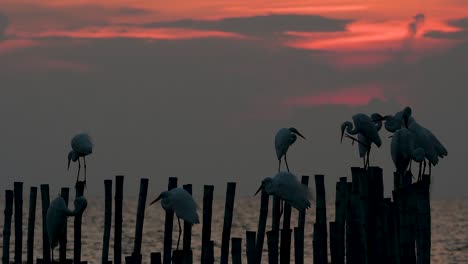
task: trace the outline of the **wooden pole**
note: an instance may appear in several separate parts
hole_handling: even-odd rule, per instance
[[[417,237],[416,241],[417,249],[417,256],[418,264],[426,264],[430,263],[431,241],[431,222],[430,199],[430,175],[422,175],[422,181],[417,183],[416,191],[417,209]]]
[[[14,257],[15,263],[20,264],[22,263],[22,232],[23,226],[22,228],[23,205],[23,182],[14,182],[14,207],[15,215],[14,213],[15,231],[15,255]]]
[[[256,237],[256,232],[252,231],[246,231],[246,245],[247,263],[250,264],[256,264],[257,257],[256,246]]]
[[[260,264],[261,262],[263,251],[263,247],[265,235],[267,218],[268,214],[269,200],[269,195],[264,191],[266,190],[262,190],[261,193],[260,213],[259,218],[257,234],[256,245],[256,256],[257,260],[256,263]]]
[[[282,202],[280,198],[277,196],[273,196],[272,215],[272,230],[274,230],[279,231],[280,223],[280,203]]]
[[[204,185],[203,208],[203,215],[202,238],[202,242],[201,263],[209,263],[209,255],[211,236],[211,231],[212,211],[212,207],[214,187],[213,185]]]
[[[304,229],[299,227],[295,227],[297,228],[294,228],[294,234],[295,254],[295,263],[298,264],[303,264],[304,262]]]
[[[337,257],[338,257],[337,240],[337,227],[336,222],[329,222],[329,226],[330,242],[330,253],[331,263],[335,264],[336,263],[338,262]]]
[[[114,264],[122,264],[122,229],[123,219],[122,215],[123,207],[123,194],[124,176],[120,175],[115,177],[116,184],[115,189],[115,195],[114,224]]]
[[[187,252],[191,251],[191,240],[192,228],[192,224],[186,221],[184,221],[183,234],[183,250]],[[192,195],[192,185],[190,184],[185,184],[187,185],[183,185],[183,187],[188,193]]]
[[[313,246],[314,251],[314,264],[324,264],[328,263],[328,259],[327,248],[328,247],[327,240],[327,231],[326,208],[326,204],[324,180],[324,175],[315,175],[316,191],[316,197],[317,195],[316,204],[316,222],[314,225]]]
[[[242,238],[233,237],[231,242],[231,244],[232,264],[241,264],[242,262]]]
[[[66,262],[67,240],[67,227],[64,231],[64,236],[63,236],[61,241],[59,241],[60,245],[59,246],[59,260],[61,263],[65,263]],[[65,204],[68,208],[69,198],[69,188],[64,187],[64,188],[61,189],[61,196],[64,200],[65,202]],[[65,226],[67,226],[67,219],[65,219]]]
[[[355,215],[353,206],[352,201],[352,190],[354,183],[348,181],[346,191],[346,244],[345,242],[346,248],[346,264],[357,264],[355,256],[356,249],[353,247],[356,243],[356,232]]]
[[[359,181],[359,198],[360,196],[358,211],[360,216],[359,217],[360,223],[359,227],[360,233],[361,251],[362,253],[361,258],[362,264],[367,264],[369,259],[368,258],[368,233],[369,235],[368,228],[368,222],[369,224],[368,214],[369,210],[368,205],[368,186],[369,182],[367,169],[352,167],[352,173],[358,175]]]
[[[172,211],[166,211],[165,214],[165,230],[164,235],[163,260],[163,264],[170,264],[171,262],[172,248],[172,242],[173,224],[174,212]],[[169,177],[168,188],[168,190],[171,190],[177,187],[177,178],[175,177]]]
[[[104,180],[105,196],[105,201],[104,224],[103,242],[102,255],[102,259],[101,263],[106,264],[108,263],[108,255],[109,251],[110,237],[112,221],[112,180],[108,179]]]
[[[346,217],[347,201],[346,197],[347,193],[347,177],[341,177],[339,182],[337,182],[336,187],[335,210],[335,222],[336,232],[335,236],[336,240],[334,242],[336,246],[335,249],[335,262],[332,261],[332,263],[341,264],[345,264],[345,227]],[[330,233],[330,239],[332,237]]]
[[[142,237],[144,221],[145,212],[147,195],[148,185],[148,179],[143,177],[140,181],[140,187],[138,203],[136,221],[135,238],[134,243],[134,247],[132,255],[132,259],[134,264],[141,264],[142,259],[141,250]]]
[[[31,187],[30,189],[29,210],[28,223],[27,244],[27,264],[33,264],[34,262],[34,239],[35,217],[36,206],[37,194],[37,187]]]
[[[76,215],[74,218],[74,263],[76,264],[80,264],[81,262],[81,241],[82,219],[82,215],[80,214],[81,215]],[[81,181],[78,181],[76,185],[76,198],[83,196],[85,183]]]
[[[50,256],[51,251],[48,235],[46,221],[47,223],[47,211],[50,203],[49,190],[49,185],[47,184],[41,184],[40,186],[41,190],[42,212],[42,223],[43,227],[42,229],[43,251],[43,257],[42,261],[46,263],[50,263],[51,261],[51,254]]]
[[[369,167],[368,171],[369,187],[368,192],[369,198],[368,203],[369,207],[368,240],[369,263],[381,263],[385,261],[383,257],[385,253],[386,243],[383,234],[383,211],[382,213],[384,197],[383,176],[383,170],[379,167]]]
[[[209,264],[213,264],[214,262],[214,241],[212,240],[210,240],[207,245],[206,256],[206,263]]]
[[[229,245],[231,232],[231,228],[233,216],[234,202],[235,198],[236,182],[228,182],[227,185],[225,208],[224,220],[222,233],[221,250],[221,255],[220,264],[227,264],[229,257]]]
[[[303,231],[304,233],[305,226],[305,222],[306,210],[301,210],[300,212],[299,210],[298,223],[298,227],[304,230]],[[305,175],[303,175],[301,179],[301,183],[305,185],[306,186],[308,186],[309,182],[309,176]]]
[[[152,252],[150,255],[150,263],[153,264],[161,264],[161,253],[159,252]]]
[[[281,229],[280,251],[280,264],[289,264],[290,262],[291,238],[292,234],[292,230],[288,227],[287,229],[283,228],[284,229]],[[289,212],[291,212],[291,208],[289,205]]]
[[[13,212],[14,192],[11,190],[5,190],[5,205],[4,216],[3,237],[3,248],[2,263],[5,264],[10,264],[9,257],[9,247],[10,243],[11,227],[11,223]]]
[[[267,234],[268,252],[268,259],[269,259],[268,263],[271,264],[278,264],[278,234],[277,230],[272,230],[265,233]]]

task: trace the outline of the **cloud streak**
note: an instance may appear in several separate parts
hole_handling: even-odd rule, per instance
[[[0,41],[4,40],[6,37],[6,30],[9,24],[9,20],[7,16],[4,14],[0,12]]]

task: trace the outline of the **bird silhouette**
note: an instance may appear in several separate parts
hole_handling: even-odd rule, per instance
[[[83,159],[84,165],[84,183],[86,186],[86,156],[92,154],[93,150],[93,143],[91,137],[85,133],[81,133],[74,136],[71,141],[71,145],[72,149],[68,155],[68,170],[70,167],[70,163],[71,161],[75,162],[78,161],[78,169],[76,181],[76,185],[78,182],[81,168],[80,157],[84,158]]]
[[[260,186],[254,195],[257,195],[263,188],[267,194],[279,197],[282,201],[289,203],[293,207],[299,210],[310,208],[311,204],[312,195],[310,191],[307,186],[299,182],[296,176],[289,172],[281,171],[273,177],[267,177],[263,179]]]
[[[52,253],[52,263],[53,261],[53,253],[54,249],[58,244],[58,242],[65,238],[66,230],[66,221],[67,217],[72,216],[81,215],[87,207],[87,200],[82,196],[76,198],[74,202],[75,209],[73,211],[69,210],[62,196],[59,195],[51,202],[47,211],[46,222],[47,228],[47,232]]]
[[[395,166],[398,174],[403,175],[407,170],[409,165],[412,160],[421,164],[425,158],[424,148],[416,148],[416,136],[413,132],[408,129],[404,127],[400,129],[395,132],[392,138],[391,145],[391,156]]]
[[[185,190],[181,188],[175,188],[168,191],[162,192],[150,205],[160,200],[161,200],[161,205],[164,210],[174,212],[177,216],[179,228],[179,234],[178,238],[177,249],[179,248],[180,239],[181,235],[181,229],[180,218],[189,223],[193,225],[199,223],[199,218],[197,212],[197,206],[191,195]]]
[[[361,153],[365,153],[368,155],[365,155],[364,168],[369,168],[369,159],[372,142],[380,148],[382,142],[378,132],[382,125],[382,121],[384,118],[377,114],[372,118],[367,115],[362,113],[359,113],[352,116],[353,123],[348,121],[344,122],[341,126],[341,143],[346,131],[347,135],[345,136],[355,141],[356,141],[361,145],[359,151],[362,158]],[[350,135],[358,135],[358,138],[353,137]]]
[[[447,149],[443,145],[430,130],[424,127],[417,122],[412,116],[412,111],[411,107],[405,107],[403,111],[397,112],[394,116],[390,115],[384,117],[386,130],[393,133],[405,126],[411,131],[415,134],[415,142],[416,148],[421,147],[424,151],[425,155],[425,159],[422,165],[420,162],[420,172],[421,170],[421,166],[424,165],[423,171],[419,173],[418,180],[421,180],[421,175],[425,173],[426,165],[426,158],[429,162],[429,175],[431,175],[431,167],[437,165],[439,161],[439,158],[442,158],[448,155]]]
[[[279,164],[278,167],[278,173],[280,170],[281,164],[281,160],[284,156],[285,163],[286,163],[287,170],[289,173],[289,168],[286,155],[289,148],[296,140],[298,135],[304,139],[306,138],[295,128],[293,127],[289,128],[282,128],[277,131],[275,138],[275,149]]]

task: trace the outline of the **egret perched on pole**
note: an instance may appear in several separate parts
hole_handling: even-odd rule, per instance
[[[81,166],[80,159],[81,156],[83,158],[84,166],[84,183],[86,186],[86,161],[85,156],[92,154],[93,148],[93,143],[91,137],[85,133],[81,133],[74,136],[71,141],[71,145],[72,149],[68,155],[68,169],[69,169],[71,161],[75,162],[78,161],[78,169],[76,183],[77,185],[79,178]]]
[[[168,191],[162,192],[150,205],[160,200],[162,208],[167,211],[173,211],[176,215],[178,220],[179,230],[179,234],[178,238],[177,249],[179,248],[180,239],[181,235],[181,229],[180,218],[189,223],[193,225],[199,223],[199,218],[197,212],[197,206],[195,202],[189,192],[184,189],[180,188],[175,188]]]
[[[51,202],[47,211],[46,222],[47,228],[47,232],[52,253],[52,263],[53,261],[53,253],[54,249],[58,244],[58,242],[65,238],[66,230],[66,220],[68,216],[74,216],[79,215],[83,213],[87,206],[87,200],[82,196],[76,198],[74,202],[75,208],[73,211],[69,210],[66,205],[65,200],[60,195]]]
[[[282,200],[288,203],[293,207],[299,210],[310,208],[312,196],[310,191],[307,186],[303,184],[299,181],[295,175],[289,172],[282,171],[278,173],[273,177],[267,177],[262,181],[260,186],[254,195],[257,195],[263,188],[267,194],[279,197]]]
[[[389,115],[384,117],[385,121],[385,128],[390,132],[395,132],[403,126],[405,126],[411,131],[415,134],[415,141],[416,147],[420,147],[424,149],[425,157],[429,162],[429,175],[431,175],[431,167],[437,165],[440,158],[446,157],[448,153],[446,149],[443,145],[430,130],[420,125],[412,116],[412,111],[411,107],[405,107],[403,111],[398,112],[393,116]],[[423,161],[424,165],[423,173],[424,175],[426,164],[426,160]]]
[[[281,162],[282,157],[284,156],[284,158],[288,172],[289,172],[289,168],[288,166],[286,154],[290,146],[296,141],[297,137],[296,135],[298,135],[304,139],[306,138],[295,128],[293,127],[290,128],[282,128],[277,131],[275,138],[275,147],[276,153],[279,163],[278,168],[278,172],[280,172]]]
[[[383,117],[379,116],[375,116],[372,118],[365,114],[359,113],[352,116],[353,123],[348,121],[344,122],[341,126],[341,143],[346,131],[347,133],[346,137],[351,139],[358,142],[359,144],[363,145],[360,150],[361,151],[367,150],[366,160],[364,162],[364,168],[369,168],[369,158],[372,142],[380,148],[382,142],[378,132],[381,128]],[[350,136],[352,135],[360,135],[363,140]]]
[[[402,128],[397,130],[392,137],[391,146],[391,156],[396,168],[398,174],[402,175],[406,172],[409,165],[412,159],[420,164],[424,161],[425,157],[424,149],[419,147],[418,149],[416,146],[416,135],[411,131],[406,128]],[[421,169],[419,173],[418,180],[420,177]],[[411,173],[411,166],[410,171]]]

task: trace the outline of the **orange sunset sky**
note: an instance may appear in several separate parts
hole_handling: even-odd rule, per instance
[[[468,52],[468,0],[294,0],[290,1],[164,0],[0,0],[0,119],[5,124],[0,136],[11,139],[3,148],[1,168],[7,173],[21,177],[41,171],[43,175],[64,173],[62,164],[56,165],[67,150],[69,137],[77,131],[85,129],[101,139],[94,169],[96,174],[109,175],[116,173],[147,174],[156,167],[163,173],[189,175],[191,171],[206,171],[206,179],[222,170],[227,173],[214,184],[237,178],[243,170],[250,169],[259,179],[271,172],[275,165],[271,139],[277,128],[294,124],[312,138],[308,146],[295,146],[297,152],[290,158],[300,172],[316,171],[308,167],[311,158],[326,167],[317,169],[337,177],[346,174],[351,163],[360,164],[354,147],[339,145],[338,126],[356,112],[396,111],[408,104],[413,106],[415,116],[435,132],[449,147],[449,158],[441,162],[444,169],[454,172],[461,169],[461,157],[468,155],[466,140],[461,144],[453,141],[466,127],[463,122],[449,122],[453,119],[465,120],[468,81],[466,71]],[[462,176],[441,184],[440,194],[461,193]],[[374,159],[390,169],[392,165],[385,148]],[[37,158],[23,153],[48,147],[52,154]],[[338,166],[331,164],[335,154],[348,162]],[[243,159],[256,159],[257,168],[249,168]],[[141,152],[142,158],[134,159],[131,152]],[[119,171],[112,164],[129,164]],[[36,131],[43,138],[39,141],[30,131]],[[206,137],[205,130],[211,135],[208,141],[199,139]],[[21,167],[19,161],[29,163],[30,167]],[[51,180],[51,176],[31,181]],[[256,150],[244,150],[254,144]],[[177,165],[183,159],[185,166]]]

